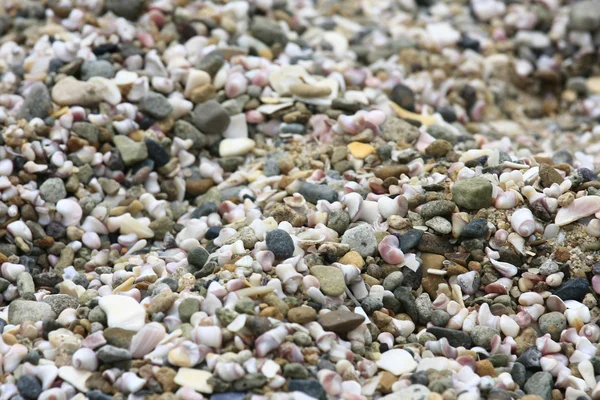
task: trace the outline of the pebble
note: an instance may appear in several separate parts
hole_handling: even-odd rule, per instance
[[[342,310],[335,310],[337,311],[332,311],[320,316],[318,320],[319,324],[327,331],[332,331],[339,334],[346,333],[358,327],[365,319],[362,315],[348,311]]]
[[[31,86],[26,96],[25,96],[23,104],[19,110],[19,117],[29,120],[36,118],[46,119],[49,116],[52,108],[52,101],[47,87],[42,82],[34,82]]]
[[[332,188],[326,185],[320,185],[306,182],[302,183],[298,191],[307,201],[313,204],[317,204],[318,200],[325,200],[329,202],[334,202],[338,200],[338,193]]]
[[[113,78],[115,74],[114,68],[110,62],[105,60],[87,60],[82,63],[80,71],[81,80],[86,81],[94,77]]]
[[[476,210],[491,206],[492,200],[492,193],[493,187],[491,183],[484,178],[473,178],[456,182],[452,185],[452,198],[454,203],[459,206],[471,210]]]
[[[449,344],[454,347],[458,347],[462,346],[466,348],[471,348],[472,342],[471,335],[465,332],[448,328],[442,327],[429,327],[426,331],[433,334],[437,339],[444,338],[448,339]]]
[[[317,278],[320,284],[320,289],[325,295],[334,297],[339,296],[345,293],[345,286],[346,288],[344,277],[342,270],[336,267],[320,265],[311,267],[310,274]]]
[[[289,311],[287,316],[290,322],[297,323],[303,325],[310,322],[317,320],[317,313],[313,308],[305,306],[301,306],[303,307],[298,307],[294,308]]]
[[[143,113],[148,115],[153,118],[158,119],[163,119],[167,117],[172,113],[173,109],[167,98],[160,93],[150,92],[143,97],[140,101],[138,105],[139,110]]]
[[[67,192],[63,181],[59,178],[51,178],[44,181],[40,187],[40,196],[45,200],[51,203],[58,203],[58,201],[63,199],[67,197]]]
[[[268,249],[274,254],[276,258],[281,259],[286,259],[292,257],[294,253],[294,244],[292,239],[289,234],[285,231],[281,229],[276,229],[266,234],[266,244]]]
[[[256,144],[253,139],[245,138],[229,138],[221,141],[219,147],[219,153],[221,157],[229,157],[242,156],[247,154],[255,148]]]
[[[136,142],[125,136],[121,135],[113,136],[113,141],[120,154],[123,161],[125,165],[129,166],[138,162],[145,160],[148,156],[148,151],[145,143],[141,142]]]
[[[35,322],[56,319],[56,315],[49,304],[34,301],[22,300],[15,300],[10,303],[8,310],[8,322],[11,324],[17,325],[27,321]]]
[[[224,108],[216,100],[210,100],[195,106],[192,115],[192,122],[203,134],[220,135],[228,128],[231,119],[230,116]]]
[[[318,380],[314,379],[291,379],[288,384],[288,390],[291,392],[301,392],[313,398],[320,399],[325,397],[326,393],[321,384]]]
[[[575,300],[580,302],[584,299],[585,294],[589,292],[590,286],[588,280],[584,278],[574,278],[567,281],[553,293],[564,301],[569,300]]]
[[[352,249],[356,250],[363,258],[373,255],[377,249],[377,241],[374,230],[367,224],[362,224],[358,226],[347,230],[341,238],[341,243],[348,245]]]
[[[489,230],[488,224],[486,219],[480,218],[476,218],[467,224],[464,228],[461,233],[461,237],[466,239],[475,238],[483,238],[488,234]]]
[[[187,258],[188,263],[192,265],[198,269],[202,268],[206,263],[210,255],[207,250],[200,246],[193,249],[188,253]]]
[[[558,312],[551,312],[540,316],[538,321],[541,332],[550,334],[554,340],[558,340],[562,331],[567,328],[567,322],[565,317],[562,313]]]
[[[552,396],[553,380],[551,375],[547,372],[536,372],[528,379],[524,386],[525,393],[529,394],[533,394],[541,396],[545,400],[551,400]]]

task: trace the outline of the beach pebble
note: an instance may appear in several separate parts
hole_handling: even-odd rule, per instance
[[[192,113],[192,122],[202,133],[214,135],[220,135],[226,130],[230,123],[230,116],[221,104],[213,100],[210,100],[203,103],[196,105]]]
[[[457,206],[472,210],[490,207],[492,201],[491,197],[493,188],[491,183],[487,180],[483,178],[473,178],[456,182],[452,185],[452,200]]]
[[[341,242],[348,245],[352,249],[356,250],[362,257],[365,257],[373,255],[377,249],[377,241],[374,230],[367,224],[363,224],[350,229],[345,232],[341,239]]]
[[[140,111],[154,118],[159,119],[163,119],[169,116],[173,110],[171,105],[165,96],[159,93],[151,92],[143,97],[140,101],[138,105]]]
[[[294,253],[294,244],[292,239],[289,234],[285,231],[281,229],[276,229],[266,234],[266,244],[268,249],[274,254],[276,258],[281,259],[291,258]]]
[[[364,321],[365,317],[353,312],[342,310],[335,310],[327,313],[319,317],[318,322],[325,330],[334,332],[339,334],[346,333],[356,328]]]
[[[118,149],[121,156],[125,165],[131,165],[137,162],[145,160],[148,156],[147,148],[145,143],[141,142],[137,142],[125,136],[121,135],[113,136],[113,140],[117,149]]]
[[[320,289],[325,295],[334,297],[342,295],[345,291],[345,283],[344,276],[341,269],[331,266],[318,265],[312,267],[310,270],[311,274],[319,280],[320,285]]]
[[[37,322],[56,318],[56,315],[49,304],[34,301],[22,300],[16,300],[11,302],[8,311],[8,322],[17,325],[26,321]]]

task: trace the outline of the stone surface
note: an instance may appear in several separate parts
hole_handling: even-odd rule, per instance
[[[492,184],[486,178],[471,178],[455,182],[452,186],[452,201],[460,207],[472,210],[476,210],[491,206]]]
[[[321,326],[326,330],[341,334],[342,333],[346,333],[358,327],[364,320],[363,316],[349,311],[341,310],[335,310],[327,313],[319,317],[318,321]]]
[[[317,265],[319,266],[314,266],[310,269],[311,275],[315,276],[319,281],[320,285],[320,289],[325,295],[334,297],[342,295],[345,291],[345,285],[344,276],[341,269],[331,266]]]
[[[341,238],[341,242],[348,245],[352,250],[356,250],[362,257],[365,257],[373,255],[377,249],[377,240],[373,230],[368,224],[362,224],[354,228],[347,230]]]
[[[17,325],[27,321],[36,322],[38,321],[51,320],[55,319],[57,315],[52,311],[52,307],[47,303],[23,300],[15,300],[10,303],[8,310],[8,322],[11,324]]]

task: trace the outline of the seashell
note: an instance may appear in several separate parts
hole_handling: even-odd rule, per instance
[[[404,260],[404,253],[400,249],[400,243],[398,239],[395,235],[388,235],[382,239],[378,246],[378,250],[381,256],[386,263],[391,264],[401,264]]]
[[[28,349],[24,346],[20,344],[14,344],[6,354],[4,354],[3,361],[3,369],[5,373],[12,373],[17,368],[28,353]]]
[[[484,292],[489,293],[508,294],[509,291],[512,286],[513,282],[512,279],[506,278],[501,278],[497,280],[497,281],[487,285]]]
[[[296,344],[289,342],[285,342],[280,346],[278,347],[276,353],[279,358],[285,359],[291,362],[297,362],[302,363],[304,359],[304,356],[300,348]]]
[[[600,211],[600,196],[584,196],[574,200],[572,204],[567,207],[561,208],[558,212],[555,219],[555,224],[560,227],[561,226],[567,225],[580,219],[595,214]]]
[[[151,322],[138,331],[132,338],[129,348],[133,359],[140,358],[153,351],[160,342],[166,335],[165,327],[161,324],[156,322]]]
[[[95,353],[92,349],[82,347],[75,352],[72,357],[72,364],[75,368],[89,371],[93,371],[97,370],[99,363]]]
[[[537,320],[540,316],[544,314],[545,310],[544,306],[537,304],[533,304],[535,305],[524,307],[523,307],[527,313],[531,316],[533,320],[537,321]]]
[[[139,377],[135,373],[131,372],[126,372],[117,379],[115,386],[122,392],[127,394],[130,393],[134,393],[140,391],[146,384],[146,380]]]
[[[567,308],[565,304],[562,299],[561,300],[558,296],[552,295],[546,299],[546,308],[547,306],[550,311],[557,311],[562,313],[566,311]]]
[[[540,294],[539,293],[531,292],[526,292],[528,293],[523,293],[519,298],[519,304],[526,306],[529,306],[535,304],[544,304],[544,300]]]
[[[459,312],[450,319],[447,325],[448,328],[459,330],[461,329],[465,320],[469,314],[469,313],[468,309],[464,308],[462,308]]]
[[[7,229],[15,238],[19,237],[26,240],[31,241],[32,239],[32,232],[23,221],[19,220],[8,224]]]
[[[523,237],[527,237],[535,233],[536,227],[535,221],[531,212],[528,208],[521,208],[514,212],[511,217],[511,226],[514,231]]]
[[[497,271],[501,273],[504,277],[510,278],[516,275],[518,271],[518,268],[510,263],[497,261],[493,259],[489,258],[491,263]]]
[[[243,367],[239,364],[235,362],[218,362],[215,367],[215,374],[219,376],[223,380],[227,382],[233,382],[240,379],[244,377],[246,373]]]
[[[303,277],[303,276],[296,271],[295,267],[291,264],[287,264],[281,263],[276,268],[276,273],[278,277],[284,285],[286,292],[292,294],[296,292]]]
[[[516,337],[520,331],[520,327],[516,321],[506,315],[502,315],[500,318],[500,322],[499,326],[503,334],[510,337]]]
[[[496,316],[492,314],[488,304],[484,302],[480,307],[478,315],[478,319],[479,325],[483,326],[487,326],[496,329],[500,321],[500,317]]]
[[[288,329],[283,325],[277,327],[266,332],[257,338],[255,342],[255,346],[258,357],[264,357],[272,351],[279,347],[283,342],[288,333]]]
[[[478,316],[478,311],[474,310],[472,310],[465,319],[463,323],[462,330],[465,332],[470,333],[477,324]]]
[[[544,355],[558,353],[561,351],[561,345],[553,340],[551,338],[550,334],[545,334],[545,335],[536,339],[536,346],[539,351]]]
[[[330,396],[338,396],[341,392],[342,379],[340,375],[334,371],[322,369],[323,370],[318,371],[317,376],[318,379],[326,393]]]
[[[187,340],[169,350],[168,355],[168,359],[169,363],[181,367],[192,367],[203,361],[209,351],[208,347],[194,344],[196,343]]]
[[[332,345],[337,339],[337,335],[332,332],[325,332],[322,327],[318,322],[313,321],[304,326],[309,329],[309,333],[316,342],[318,347],[323,351],[326,352],[330,350]]]
[[[62,217],[61,223],[65,226],[74,226],[78,225],[80,221],[83,214],[83,211],[81,207],[76,201],[69,199],[62,199],[57,202],[56,206],[56,210]]]
[[[596,324],[586,324],[580,329],[579,334],[580,336],[585,337],[589,340],[594,343],[596,343],[600,337],[600,327]]]
[[[220,327],[214,326],[198,326],[192,330],[192,340],[199,345],[203,345],[215,348],[220,348],[222,344],[222,332]]]

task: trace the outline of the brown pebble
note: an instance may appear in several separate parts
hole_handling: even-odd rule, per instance
[[[570,251],[565,247],[558,247],[555,252],[554,256],[555,256],[556,261],[561,262],[566,262],[570,260]]]
[[[345,254],[339,261],[342,264],[353,265],[361,269],[365,264],[364,260],[360,254],[356,251],[354,250]]]
[[[380,381],[379,379],[379,384],[377,390],[381,391],[383,393],[387,393],[391,392],[392,386],[394,383],[398,381],[398,377],[387,371],[383,371],[379,373]]]
[[[443,157],[449,152],[451,151],[453,147],[451,143],[445,140],[437,139],[432,142],[425,150],[426,154],[436,157],[436,158]]]
[[[364,320],[364,316],[350,311],[342,310],[335,310],[337,311],[332,311],[325,314],[320,317],[318,322],[325,330],[337,333],[346,333],[358,327]]]
[[[383,166],[376,169],[374,173],[376,177],[384,180],[391,177],[399,178],[401,174],[406,174],[409,170],[408,166],[404,165],[389,165],[387,166]]]
[[[188,180],[186,183],[186,192],[187,194],[195,197],[196,196],[204,194],[209,189],[214,186],[214,182],[210,179],[201,179],[197,180]]]
[[[306,306],[297,307],[292,309],[288,312],[288,317],[289,321],[293,323],[304,324],[311,322],[317,319],[317,314],[315,310],[311,307]]]
[[[541,164],[539,171],[540,180],[542,184],[542,186],[546,187],[550,187],[554,183],[558,184],[562,183],[564,179],[562,177],[555,168],[547,164]]]
[[[489,360],[480,360],[475,363],[476,365],[476,372],[479,376],[483,377],[484,376],[488,376],[495,377],[496,373],[494,368],[492,364]]]

